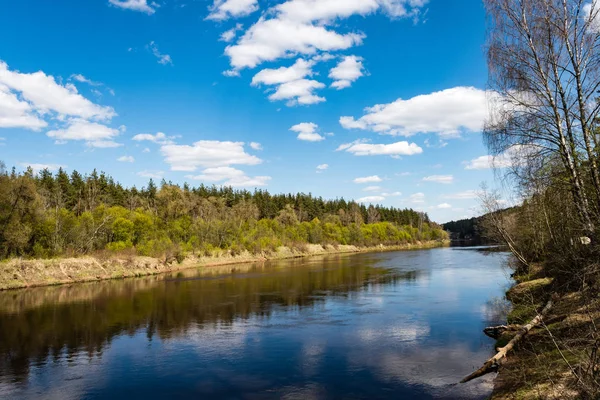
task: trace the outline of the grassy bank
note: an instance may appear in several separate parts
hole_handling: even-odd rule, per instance
[[[360,247],[348,245],[331,246],[313,245],[305,245],[298,248],[280,247],[274,252],[254,254],[247,251],[235,254],[229,251],[217,251],[209,256],[203,255],[190,255],[183,259],[163,259],[130,255],[114,255],[103,257],[62,258],[33,260],[13,259],[0,263],[0,290],[104,280],[153,275],[198,267],[213,267],[231,264],[261,262],[271,260],[285,259],[332,254],[418,249],[439,247],[447,245],[448,241],[427,241],[395,246],[388,246]]]
[[[553,279],[546,277],[541,266],[533,267],[529,276],[516,276],[517,284],[507,292],[507,297],[514,306],[508,316],[508,324],[524,324],[536,316],[553,294],[558,294],[554,298],[554,306],[546,316],[542,325],[535,328],[521,341],[500,369],[495,384],[492,400],[525,399],[588,399],[596,398],[600,374],[600,363],[596,351],[600,338],[596,327],[600,327],[600,301],[597,284],[591,284],[585,290],[571,291],[565,290],[555,283]],[[504,335],[498,340],[497,347],[504,346],[512,337],[513,333]]]

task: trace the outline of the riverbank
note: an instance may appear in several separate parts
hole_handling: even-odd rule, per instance
[[[116,255],[101,258],[88,256],[79,258],[63,258],[39,260],[14,259],[0,262],[0,290],[17,289],[22,288],[65,284],[154,275],[194,268],[207,268],[235,264],[250,263],[324,255],[435,248],[449,245],[447,241],[428,241],[395,246],[360,247],[347,245],[332,246],[312,245],[306,245],[299,248],[279,247],[276,252],[270,253],[252,254],[246,251],[236,254],[225,251],[219,251],[209,256],[201,255],[190,255],[179,261],[172,259],[167,260],[149,257],[135,256],[122,256]]]
[[[569,291],[557,285],[552,279],[545,276],[541,266],[535,266],[529,275],[515,277],[517,283],[507,293],[507,299],[514,305],[508,316],[508,324],[525,324],[537,315],[552,296],[553,306],[545,316],[542,324],[534,328],[523,338],[509,355],[501,367],[495,381],[492,400],[534,399],[577,399],[596,398],[600,392],[600,358],[598,352],[600,341],[600,303],[598,283],[592,281],[583,291]],[[514,332],[504,334],[498,341],[495,347],[502,347],[514,336]]]

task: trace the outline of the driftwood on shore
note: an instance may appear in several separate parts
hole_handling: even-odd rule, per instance
[[[521,325],[512,324],[510,325],[502,325],[490,327],[486,327],[483,331],[487,336],[492,338],[494,339],[498,339],[503,333],[508,332],[515,332],[520,330],[521,329]]]
[[[461,383],[465,383],[482,376],[497,370],[506,357],[508,352],[513,349],[518,342],[532,329],[541,323],[544,317],[553,306],[553,301],[551,298],[542,311],[536,315],[537,316],[527,324],[520,327],[516,335],[509,342],[506,346],[498,349],[496,355],[486,361],[483,366],[462,380]],[[492,330],[497,327],[499,331],[504,327],[507,331],[509,327],[514,329],[514,326],[510,325],[508,326],[494,327],[489,329],[491,329],[490,333],[497,333]]]

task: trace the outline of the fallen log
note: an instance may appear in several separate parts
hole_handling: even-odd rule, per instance
[[[518,342],[532,329],[541,323],[545,314],[547,314],[553,305],[553,299],[550,299],[542,311],[536,315],[537,316],[527,324],[521,327],[513,339],[511,339],[507,345],[497,350],[498,352],[484,363],[482,367],[463,379],[462,379],[460,383],[465,383],[482,376],[495,371],[498,369],[506,357],[508,352],[513,349]]]
[[[521,325],[512,324],[510,325],[503,325],[488,327],[486,327],[483,331],[487,336],[492,338],[494,339],[498,339],[503,333],[507,332],[511,332],[520,330],[521,326]]]

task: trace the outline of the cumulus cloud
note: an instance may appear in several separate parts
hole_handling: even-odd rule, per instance
[[[385,197],[381,196],[365,196],[367,197],[359,198],[356,202],[363,203],[375,204],[383,202],[385,199]]]
[[[469,190],[465,191],[452,194],[444,195],[443,198],[448,199],[466,200],[467,199],[475,199],[479,197],[478,192],[475,190]]]
[[[47,132],[47,136],[54,139],[59,142],[62,142],[70,140],[81,141],[86,141],[88,146],[93,147],[105,148],[122,146],[112,140],[120,134],[120,130],[112,128],[102,124],[81,119],[72,119],[65,128],[54,130]]]
[[[592,0],[592,1],[584,5],[582,11],[586,18],[586,24],[588,24],[590,30],[600,32],[600,5],[596,0]]]
[[[325,140],[325,137],[316,132],[318,125],[314,123],[299,123],[299,124],[292,126],[290,130],[298,133],[297,138],[299,140],[305,141],[316,142]]]
[[[154,134],[138,134],[133,137],[132,140],[137,141],[148,141],[162,145],[173,144],[176,136],[168,136],[161,132]]]
[[[213,5],[209,7],[210,14],[205,18],[208,20],[221,21],[233,18],[237,18],[249,15],[259,9],[258,0],[214,0]]]
[[[70,116],[88,119],[109,120],[116,115],[114,109],[95,104],[78,93],[74,85],[70,84],[64,85],[58,84],[53,76],[46,75],[43,71],[27,74],[9,69],[7,64],[0,60],[0,93],[18,93],[23,100],[21,102],[27,102],[36,113],[43,114],[52,112],[62,116]]]
[[[379,186],[368,186],[364,188],[363,191],[380,191],[383,189]]]
[[[372,176],[363,177],[355,178],[353,181],[353,182],[358,184],[369,183],[376,183],[384,181],[378,175],[374,175]]]
[[[138,176],[151,179],[162,179],[164,175],[164,171],[151,171],[145,170],[137,173]]]
[[[231,66],[238,71],[244,68],[253,68],[266,61],[274,61],[280,58],[296,54],[315,54],[319,51],[326,51],[343,50],[362,43],[364,35],[356,33],[339,34],[323,26],[281,18],[268,19],[262,16],[258,22],[249,28],[235,45],[226,46],[225,53],[230,59]]]
[[[7,87],[0,84],[0,128],[23,128],[37,131],[47,126],[47,122],[40,118],[32,106],[28,102],[19,100],[16,94],[11,92]]]
[[[263,148],[261,144],[256,142],[252,142],[251,141],[250,146],[253,150],[259,151],[264,149]]]
[[[159,5],[154,2],[148,4],[148,0],[109,0],[109,4],[119,8],[125,9],[142,12],[149,14],[149,15],[154,14]]]
[[[244,146],[244,142],[218,141],[202,140],[190,145],[183,145],[169,144],[161,146],[161,152],[165,158],[165,162],[171,166],[171,170],[176,171],[194,171],[201,167],[205,168],[226,167],[232,165],[256,165],[262,163],[261,159],[245,152]]]
[[[326,86],[322,83],[314,80],[302,79],[297,80],[284,83],[278,86],[275,92],[269,96],[269,99],[274,101],[279,100],[288,100],[287,104],[288,106],[301,105],[307,105],[319,103],[326,101],[325,98],[314,94],[315,90],[324,88]]]
[[[276,87],[275,91],[268,98],[273,101],[280,100],[288,100],[288,105],[291,106],[299,104],[305,105],[318,103],[326,100],[314,94],[314,90],[324,88],[324,84],[314,80],[305,79],[305,77],[313,75],[312,68],[316,62],[312,60],[306,60],[299,58],[291,67],[282,67],[275,69],[263,69],[253,77],[251,84],[254,86],[267,85]]]
[[[216,167],[203,170],[201,175],[192,176],[194,175],[187,176],[188,178],[207,182],[220,182],[223,186],[240,187],[251,187],[266,186],[271,177],[265,176],[248,177],[244,172],[238,169],[230,167]]]
[[[382,196],[387,197],[398,197],[402,195],[402,193],[398,191],[389,193],[385,192],[381,193]]]
[[[453,207],[449,204],[447,203],[443,203],[433,207],[431,208],[440,209],[449,209]]]
[[[364,156],[387,155],[396,157],[399,156],[406,156],[420,154],[424,151],[417,144],[404,141],[388,144],[370,144],[360,140],[354,142],[340,145],[336,151],[345,151],[353,154],[357,156]]]
[[[527,162],[528,158],[534,156],[539,149],[535,146],[531,145],[513,145],[503,153],[496,156],[486,155],[488,156],[481,156],[464,163],[467,170],[478,170],[496,168],[505,168],[523,165]]]
[[[157,62],[162,65],[173,65],[172,59],[170,55],[161,53],[158,48],[155,42],[151,41],[146,47],[157,59]]]
[[[307,61],[299,57],[291,67],[282,67],[275,69],[263,69],[253,77],[251,85],[256,86],[261,84],[270,85],[275,85],[297,80],[301,79],[307,76],[313,75],[312,68],[315,64],[315,62],[311,60]]]
[[[235,27],[226,31],[222,33],[219,40],[228,43],[232,41],[236,38],[237,34],[237,32],[243,29],[243,25],[239,23],[238,22]]]
[[[407,100],[399,99],[391,103],[376,105],[365,109],[366,114],[358,119],[350,116],[344,116],[340,118],[340,124],[347,129],[355,129],[368,130],[382,134],[410,136],[420,133],[436,133],[443,137],[457,137],[463,132],[477,132],[482,129],[484,121],[488,115],[488,98],[493,94],[471,87],[456,87],[425,95],[420,95]]]
[[[112,128],[106,125],[116,114],[112,107],[98,105],[79,94],[76,87],[72,83],[60,84],[55,78],[40,71],[33,73],[22,73],[18,71],[9,69],[7,64],[0,60],[0,128],[22,128],[38,131],[48,126],[51,121],[54,129],[47,132],[47,136],[56,139],[56,143],[64,143],[68,140],[79,140],[84,141],[88,147],[115,147],[120,145],[112,140],[124,130],[124,126],[118,129]],[[71,79],[92,84],[98,84],[86,78],[82,75],[73,75]]]
[[[316,167],[317,171],[317,173],[320,173],[328,169],[329,167],[329,165],[327,164],[321,164]]]
[[[66,169],[64,168],[68,168],[64,165],[58,164],[53,164],[33,163],[20,163],[19,165],[24,168],[31,168],[35,174],[36,173],[46,169],[50,171],[56,171],[61,168]]]
[[[227,46],[225,53],[230,59],[231,66],[235,69],[253,68],[265,61],[271,61],[297,54],[313,54],[343,50],[361,44],[364,37],[360,32],[339,33],[330,27],[340,20],[355,15],[366,15],[381,10],[393,17],[406,17],[417,12],[427,2],[416,0],[288,0],[273,7],[245,32],[235,45]]]
[[[364,67],[362,63],[363,59],[353,55],[344,57],[338,64],[338,65],[330,70],[329,77],[335,80],[330,86],[339,90],[340,90],[351,86],[353,82],[364,75],[363,71]]]
[[[433,176],[428,176],[423,178],[423,181],[428,182],[432,182],[444,184],[449,184],[453,183],[454,179],[455,178],[451,175],[431,175]]]
[[[135,160],[133,156],[122,156],[118,158],[117,161],[122,162],[134,163]]]
[[[418,192],[420,193],[416,193],[412,194],[409,198],[409,201],[416,204],[420,204],[425,202],[425,197],[424,193]]]

